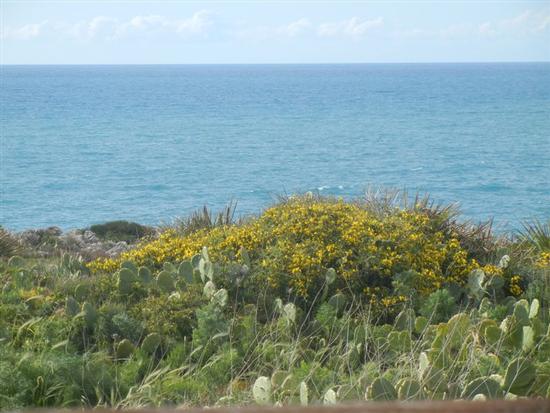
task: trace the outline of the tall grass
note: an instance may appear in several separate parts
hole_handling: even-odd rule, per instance
[[[550,220],[545,222],[538,220],[532,220],[534,221],[523,223],[523,229],[519,231],[518,236],[520,240],[538,251],[543,252],[543,251],[550,252]]]

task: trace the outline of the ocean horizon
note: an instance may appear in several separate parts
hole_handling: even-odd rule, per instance
[[[237,214],[254,214],[273,203],[278,195],[311,192],[348,198],[360,197],[368,187],[394,188],[429,194],[436,203],[460,203],[464,218],[476,222],[493,218],[498,230],[513,230],[529,219],[548,219],[550,209],[550,62],[516,63],[418,63],[122,65],[2,65],[1,108],[1,225],[13,231],[55,225],[69,230],[119,218],[153,225],[166,223],[206,205],[218,211],[231,200],[237,202]]]

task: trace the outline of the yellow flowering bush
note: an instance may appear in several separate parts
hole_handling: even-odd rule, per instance
[[[200,230],[186,236],[179,236],[173,231],[168,230],[157,239],[124,253],[117,260],[99,260],[91,263],[90,268],[95,271],[115,271],[122,261],[130,260],[140,264],[159,265],[166,261],[175,262],[190,258],[206,246],[213,261],[222,265],[239,258],[241,247],[247,250],[252,262],[251,273],[259,286],[266,285],[275,293],[287,295],[289,289],[299,297],[314,297],[322,288],[327,268],[334,268],[337,274],[336,289],[366,296],[368,300],[389,306],[405,299],[392,293],[392,277],[410,269],[420,275],[416,288],[420,295],[429,294],[448,282],[464,283],[472,269],[479,267],[477,262],[470,258],[456,237],[443,233],[428,212],[418,209],[401,210],[397,209],[390,213],[378,214],[372,212],[359,203],[352,203],[331,199],[295,198],[267,209],[261,216],[242,225],[232,225]]]
[[[538,256],[535,263],[536,267],[543,269],[546,268],[550,268],[550,251],[542,251]]]
[[[507,273],[504,268],[497,265],[491,264],[487,264],[480,267],[480,268],[488,278],[501,278],[503,282],[507,284],[507,291],[514,296],[520,296],[523,292],[521,285],[523,282],[522,277],[519,275],[511,273]]]

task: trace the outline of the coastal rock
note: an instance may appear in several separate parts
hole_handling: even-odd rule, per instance
[[[93,244],[82,249],[79,253],[85,261],[89,261],[94,260],[100,258],[107,258],[110,256],[106,254],[105,244],[97,243],[99,244]]]
[[[64,245],[65,248],[71,251],[76,251],[85,247],[86,246],[86,242],[81,232],[82,231],[74,230],[63,234],[60,236],[60,240]]]
[[[53,227],[49,227],[44,230],[43,230],[45,235],[54,237],[59,236],[62,234],[62,229],[56,226],[51,226]]]
[[[80,257],[86,261],[93,260],[99,258],[108,258],[115,257],[131,248],[140,238],[135,239],[135,241],[130,242],[119,240],[116,236],[112,239],[101,237],[96,233],[90,229],[77,229],[64,232],[58,227],[53,226],[47,228],[26,230],[13,235],[21,244],[29,255],[45,258],[51,256],[57,256],[60,250]],[[157,236],[159,232],[157,228],[147,227],[147,236]]]
[[[90,244],[94,244],[100,242],[100,241],[96,234],[93,232],[89,230],[85,230],[83,234],[82,233],[82,238],[86,243]]]
[[[36,246],[40,244],[40,236],[37,230],[27,230],[17,234],[21,242],[25,245],[32,246]]]
[[[53,226],[43,229],[33,229],[24,231],[16,235],[20,240],[23,244],[31,247],[35,247],[47,242],[51,242],[62,234],[62,231],[59,227]]]
[[[128,244],[125,241],[121,241],[116,243],[113,247],[106,251],[106,253],[109,257],[113,258],[128,250],[129,248]]]

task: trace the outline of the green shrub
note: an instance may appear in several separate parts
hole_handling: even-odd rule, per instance
[[[430,294],[425,301],[420,310],[420,314],[429,319],[433,323],[437,323],[449,319],[457,310],[456,298],[446,289],[441,289]]]
[[[103,340],[107,343],[117,340],[128,339],[136,344],[144,333],[144,327],[141,321],[130,316],[126,312],[126,307],[121,304],[105,303],[99,310],[100,316],[96,333],[97,337]]]
[[[124,241],[128,243],[132,243],[146,236],[154,234],[153,229],[137,223],[120,220],[121,221],[112,221],[105,223],[92,225],[89,229],[93,232],[102,240],[119,241]]]
[[[159,296],[150,296],[134,307],[131,311],[132,316],[143,323],[146,332],[150,333],[153,332],[159,333],[162,337],[172,338],[174,340],[179,341],[186,337],[190,338],[196,325],[196,321],[195,310],[203,304],[205,300],[200,290],[191,289],[189,290],[180,292],[176,295],[169,298],[165,295]]]

